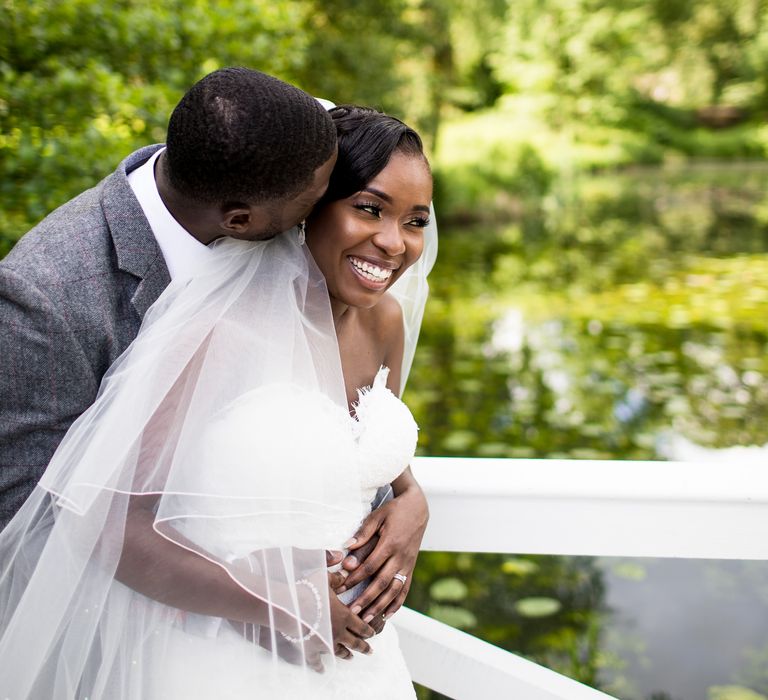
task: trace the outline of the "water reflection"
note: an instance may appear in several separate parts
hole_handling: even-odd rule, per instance
[[[433,291],[407,397],[421,425],[420,451],[431,455],[633,459],[698,458],[707,451],[752,446],[747,456],[768,443],[768,204],[764,201],[768,168],[716,166],[667,171],[649,171],[556,183],[542,199],[526,202],[519,217],[496,226],[442,228],[441,256],[432,281]],[[409,602],[415,607],[623,698],[693,700],[729,696],[713,686],[741,685],[768,696],[768,679],[758,669],[768,667],[768,632],[755,632],[746,619],[768,619],[768,564],[699,562],[610,563],[581,558],[423,554]],[[741,612],[732,612],[726,648],[716,642],[720,611],[730,608],[700,583],[709,579],[728,580],[733,600],[742,602]],[[675,630],[654,623],[675,590],[680,591]],[[696,657],[709,674],[690,670],[686,660]],[[620,575],[643,570],[642,580]]]
[[[710,688],[742,686],[764,694],[768,689],[768,640],[764,623],[768,617],[768,565],[762,562],[727,562],[667,560],[601,560],[606,588],[605,605],[612,613],[604,629],[602,645],[614,659],[601,672],[601,685],[620,698],[662,697],[665,692],[669,698],[685,700],[711,697]],[[733,690],[731,697],[758,700],[756,695],[738,694]]]

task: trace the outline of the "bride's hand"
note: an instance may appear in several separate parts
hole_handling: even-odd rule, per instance
[[[373,577],[367,588],[351,605],[351,611],[359,615],[366,622],[374,622],[381,616],[388,618],[402,606],[410,587],[412,574],[428,519],[428,509],[425,497],[410,471],[406,471],[393,485],[397,494],[395,498],[372,512],[365,520],[349,548],[352,553],[343,562],[344,569],[350,571],[343,589],[348,589],[369,577]],[[363,549],[374,540],[375,544],[370,553],[359,561],[355,553]],[[405,583],[393,577],[399,573],[406,577]]]

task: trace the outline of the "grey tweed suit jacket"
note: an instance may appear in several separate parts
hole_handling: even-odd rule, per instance
[[[59,208],[28,232],[0,263],[0,528],[4,527],[32,491],[68,428],[94,401],[103,375],[136,336],[145,312],[170,282],[167,266],[141,208],[127,180],[127,174],[147,160],[161,145],[145,147],[126,158],[112,175]]]

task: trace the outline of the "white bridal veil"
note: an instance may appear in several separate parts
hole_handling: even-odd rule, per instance
[[[269,696],[288,674],[307,681],[307,693],[333,676],[333,654],[323,655],[327,673],[320,675],[311,669],[313,652],[332,645],[325,549],[339,549],[366,514],[353,458],[345,459],[349,416],[330,304],[322,276],[294,230],[266,242],[219,241],[197,276],[171,285],[147,313],[139,335],[104,378],[96,403],[72,425],[31,497],[0,537],[0,697],[103,700],[160,698],[156,684],[163,671],[166,646],[178,630],[210,640],[235,636],[266,664],[252,698]],[[171,606],[180,582],[134,562],[131,578],[152,577],[154,585],[151,599],[116,580],[126,529],[138,507],[150,513],[151,527],[167,541],[213,563],[251,596],[268,621],[240,626],[218,616],[186,613]],[[403,306],[406,335],[403,382],[410,368],[427,293],[426,276],[436,257],[435,217],[426,232],[424,255],[391,289]]]

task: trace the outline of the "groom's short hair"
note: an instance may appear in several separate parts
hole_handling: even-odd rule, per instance
[[[290,197],[304,190],[311,183],[314,171],[331,157],[336,145],[336,130],[331,118],[318,101],[303,91],[276,78],[248,68],[234,67],[218,70],[204,77],[185,94],[170,116],[166,143],[168,176],[173,187],[183,195],[203,202],[221,204],[239,202],[254,204]]]

